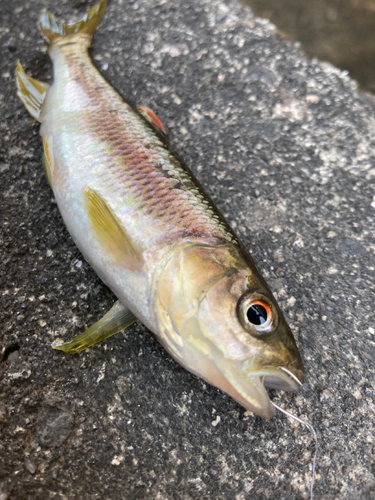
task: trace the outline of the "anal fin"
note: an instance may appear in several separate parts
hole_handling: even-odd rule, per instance
[[[31,115],[41,123],[41,110],[49,85],[45,83],[32,78],[26,74],[20,62],[18,60],[15,71],[16,81],[16,85],[18,90],[17,94]]]
[[[70,341],[62,343],[58,341],[54,341],[52,345],[54,349],[63,351],[72,354],[77,353],[115,334],[129,326],[137,320],[137,319],[130,310],[119,301],[117,301],[114,305],[100,320],[90,327],[84,332],[74,338]]]
[[[50,186],[52,187],[52,179],[54,172],[54,167],[55,163],[54,161],[53,144],[52,137],[46,136],[43,141],[44,153],[42,163],[45,176]]]

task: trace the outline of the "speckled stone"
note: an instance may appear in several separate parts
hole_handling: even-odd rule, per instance
[[[298,395],[271,392],[276,403],[313,422],[320,442],[315,499],[375,499],[375,320],[374,316],[375,106],[372,96],[358,93],[356,84],[332,66],[306,58],[299,48],[280,37],[274,27],[232,0],[112,0],[93,43],[92,54],[96,65],[125,98],[134,104],[151,106],[166,126],[171,143],[195,173],[248,248],[276,294],[292,326],[306,366],[306,383]],[[57,337],[69,338],[99,318],[115,300],[85,262],[66,231],[41,168],[42,145],[38,133],[39,125],[29,116],[16,96],[13,74],[17,58],[34,77],[49,82],[52,67],[36,27],[39,10],[46,6],[68,20],[87,11],[87,1],[16,0],[2,3],[0,21],[0,142],[1,284],[0,327],[1,357],[0,370],[0,499],[125,500],[142,499],[169,500],[211,499],[222,500],[307,499],[314,440],[306,429],[280,415],[268,422],[249,414],[227,396],[185,371],[168,356],[146,328],[138,324],[75,357],[51,350],[50,343]]]

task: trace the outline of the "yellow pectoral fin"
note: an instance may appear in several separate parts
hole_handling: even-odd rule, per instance
[[[34,79],[27,75],[23,69],[19,61],[18,60],[15,71],[16,79],[16,83],[18,91],[17,94],[31,115],[41,123],[41,110],[49,85],[40,81]]]
[[[142,267],[143,261],[142,255],[139,249],[134,246],[128,233],[103,197],[93,189],[88,186],[84,188],[84,194],[86,201],[87,211],[92,227],[95,232],[97,237],[102,244],[106,246],[119,263],[123,263],[133,270],[138,270]]]
[[[111,309],[97,322],[84,332],[68,342],[64,342],[54,341],[52,345],[54,349],[63,351],[72,354],[77,353],[113,335],[126,328],[136,321],[137,319],[129,309],[121,303],[118,300]]]

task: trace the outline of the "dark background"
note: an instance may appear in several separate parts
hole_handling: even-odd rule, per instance
[[[356,79],[363,89],[375,92],[375,0],[242,0],[247,4],[251,6],[257,15],[270,19],[276,26],[293,40],[301,42],[302,47],[310,57],[315,57],[327,61],[344,70],[348,70],[352,78]]]

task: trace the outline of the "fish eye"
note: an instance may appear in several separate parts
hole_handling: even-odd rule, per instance
[[[267,336],[276,330],[278,319],[278,314],[275,306],[269,298],[259,293],[252,293],[250,294],[246,294],[239,300],[237,308],[237,314],[241,323],[245,330],[255,337],[258,338]]]
[[[262,325],[266,322],[268,317],[266,308],[262,305],[257,303],[250,306],[247,311],[247,318],[250,323],[254,325]]]

